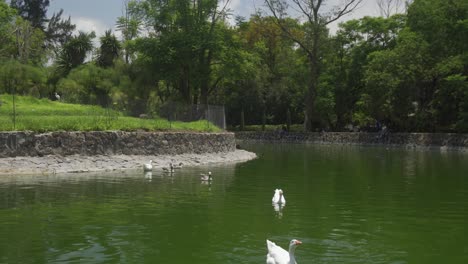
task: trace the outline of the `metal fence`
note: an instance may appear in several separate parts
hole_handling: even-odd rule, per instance
[[[32,97],[19,97],[9,94],[0,94],[0,131],[23,130],[43,131],[60,130],[78,130],[82,129],[89,130],[100,130],[127,129],[136,130],[141,123],[141,129],[147,129],[151,127],[158,129],[184,129],[191,128],[217,130],[214,126],[226,131],[226,119],[224,106],[210,105],[190,105],[177,102],[166,102],[162,104],[150,104],[145,100],[122,103],[117,102],[111,103],[104,107],[86,105],[82,108],[78,107],[49,103],[50,99],[40,99]],[[187,125],[179,122],[199,122],[192,125]],[[123,117],[135,117],[136,119],[127,119]],[[62,97],[61,102],[66,103]],[[148,123],[154,124],[150,127]]]
[[[157,111],[160,117],[164,118],[172,122],[173,121],[191,122],[195,121],[206,120],[208,126],[212,124],[224,130],[226,129],[226,124],[225,111],[224,106],[214,105],[207,105],[195,104],[189,105],[181,103],[175,102],[169,102],[159,107]]]

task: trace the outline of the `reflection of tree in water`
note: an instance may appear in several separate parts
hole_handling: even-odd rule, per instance
[[[418,155],[417,151],[413,152],[414,151],[409,151],[405,153],[404,158],[402,158],[403,168],[404,169],[403,174],[405,178],[405,185],[409,186],[413,184],[414,183],[417,172],[418,163],[423,162],[424,164],[424,157],[419,155]],[[422,160],[419,159],[422,158]]]

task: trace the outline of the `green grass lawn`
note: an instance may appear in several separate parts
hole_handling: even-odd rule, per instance
[[[126,116],[120,112],[103,108],[98,106],[70,104],[53,101],[26,96],[16,96],[15,100],[16,108],[16,125],[14,125],[13,104],[13,99],[12,95],[4,94],[0,96],[0,131],[22,131],[26,130],[39,132],[60,131],[95,131],[116,130],[133,131],[137,130],[156,131],[197,131],[216,132],[221,130],[219,128],[205,120],[201,120],[193,122],[170,122],[165,119],[143,119]]]

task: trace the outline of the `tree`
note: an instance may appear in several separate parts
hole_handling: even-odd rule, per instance
[[[376,120],[382,120],[393,129],[401,131],[408,130],[432,130],[431,124],[434,124],[431,112],[428,108],[431,100],[431,96],[428,97],[424,96],[425,85],[430,79],[430,66],[429,45],[419,35],[407,30],[401,32],[395,49],[391,50],[378,51],[370,54],[370,60],[365,75],[367,103],[370,112]]]
[[[309,83],[307,93],[305,99],[305,112],[304,125],[306,130],[309,131],[316,127],[319,119],[315,107],[315,102],[317,95],[317,89],[321,72],[321,64],[322,60],[320,52],[324,35],[327,35],[326,26],[354,10],[363,0],[349,0],[343,1],[341,5],[333,8],[330,12],[326,13],[322,12],[326,0],[291,0],[291,3],[297,8],[299,15],[305,16],[306,22],[302,28],[292,28],[286,24],[284,17],[288,12],[288,3],[282,0],[265,0],[270,11],[283,31],[307,54],[309,70]]]
[[[124,55],[125,61],[128,64],[133,56],[134,50],[133,40],[140,34],[143,23],[143,16],[138,8],[139,8],[138,2],[134,0],[126,0],[124,3],[124,16],[118,17],[116,24],[117,28],[122,34]]]
[[[364,77],[365,88],[360,99],[357,103],[359,110],[378,120],[382,120],[394,130],[405,131],[466,131],[467,123],[466,97],[468,58],[466,54],[468,38],[468,27],[466,22],[468,18],[468,2],[460,0],[447,1],[439,0],[415,0],[408,8],[406,28],[397,32],[396,42],[392,41],[386,49],[375,51],[369,54]],[[372,43],[367,40],[367,46]]]
[[[468,2],[464,0],[452,0],[448,1],[440,0],[416,0],[408,7],[408,27],[413,31],[418,33],[429,43],[432,56],[438,59],[463,53],[468,50]]]
[[[119,84],[121,76],[112,68],[102,68],[90,63],[91,64],[85,64],[73,69],[66,78],[61,79],[59,82],[60,91],[64,94],[67,101],[76,103],[97,104],[107,108],[111,102],[111,95],[112,91],[116,90]]]
[[[340,24],[336,36],[333,37],[330,45],[332,48],[331,56],[327,57],[327,74],[334,76],[331,80],[334,84],[334,90],[336,103],[335,110],[337,120],[335,129],[340,130],[344,129],[345,125],[356,122],[363,127],[374,123],[373,117],[369,116],[369,112],[360,111],[357,106],[362,106],[362,101],[357,104],[360,99],[365,87],[364,77],[365,69],[369,61],[369,54],[376,51],[391,49],[395,47],[398,34],[405,26],[406,20],[404,15],[394,15],[388,18],[378,17],[364,17],[360,19],[350,20]]]
[[[16,60],[9,60],[3,61],[0,65],[0,78],[1,86],[0,93],[5,93],[27,95],[43,96],[47,94],[44,91],[46,77],[43,68],[21,63]]]
[[[275,17],[263,17],[259,14],[250,17],[249,22],[241,22],[238,29],[240,37],[243,43],[242,50],[249,50],[258,60],[257,65],[251,69],[256,77],[253,83],[258,91],[258,99],[253,102],[253,112],[260,113],[267,118],[262,119],[274,124],[285,124],[287,117],[287,112],[293,110],[293,116],[296,121],[297,113],[301,111],[303,102],[297,99],[303,94],[302,92],[304,83],[303,78],[299,77],[302,73],[302,54],[295,49],[295,43],[290,39],[284,36],[284,33],[275,21]],[[291,19],[287,22],[292,25],[297,22]]]
[[[44,33],[39,29],[32,27],[30,23],[22,18],[18,17],[15,21],[15,23],[10,34],[14,35],[15,47],[15,52],[14,57],[23,63],[41,64],[44,61],[45,57],[43,44],[44,40]]]
[[[436,122],[436,129],[446,131],[454,131],[454,129],[466,129],[466,94],[465,89],[468,76],[468,57],[467,53],[468,47],[468,2],[461,0],[444,1],[440,0],[416,0],[408,7],[408,27],[428,43],[428,55],[429,59],[426,67],[430,68],[430,73],[424,85],[419,91],[419,99],[422,108],[431,113]]]
[[[30,22],[32,27],[45,31],[45,24],[48,20],[46,14],[47,16],[47,9],[50,3],[50,0],[11,0],[10,5],[17,10],[19,15],[26,20]]]
[[[47,18],[47,12],[50,2],[49,0],[11,0],[10,4],[12,8],[16,9],[19,16],[30,23],[31,27],[43,33],[45,36],[41,45],[48,50],[53,50],[56,56],[60,47],[71,38],[72,34],[76,27],[71,21],[70,17],[67,19],[62,19],[63,10],[61,10],[57,13],[53,13],[51,19]]]
[[[15,10],[9,7],[4,1],[0,1],[0,36],[2,36],[0,39],[0,56],[1,60],[11,58],[15,51],[15,38],[13,33],[14,31],[14,22],[16,18]]]
[[[226,61],[222,61],[224,49],[223,45],[229,31],[224,24],[228,0],[222,8],[218,6],[218,0],[180,1],[167,1],[147,0],[139,3],[147,25],[151,25],[149,37],[139,41],[138,47],[147,61],[167,79],[167,83],[177,88],[181,100],[187,104],[200,102],[206,104],[210,94],[219,83],[223,76],[213,78],[215,65],[226,63]]]
[[[379,8],[380,13],[382,17],[387,18],[395,14],[403,13],[405,10],[405,2],[408,3],[408,1],[400,0],[377,0],[377,4]]]
[[[219,82],[223,77],[218,75],[216,79],[212,78],[213,69],[212,65],[214,62],[221,63],[226,63],[226,61],[222,61],[222,54],[230,51],[229,50],[225,50],[223,45],[223,39],[230,38],[227,28],[222,24],[222,20],[226,15],[226,9],[230,1],[226,1],[222,7],[218,6],[219,4],[218,0],[207,1],[207,12],[204,12],[202,5],[197,5],[197,15],[196,19],[199,23],[198,27],[199,35],[200,48],[197,50],[198,56],[198,66],[200,77],[200,100],[202,104],[208,104],[208,96],[216,87]]]
[[[92,38],[95,38],[95,32],[87,33],[80,31],[77,36],[73,36],[68,42],[64,44],[59,54],[58,59],[56,63],[56,69],[60,76],[64,77],[74,68],[84,63],[86,58],[88,54],[93,48]]]
[[[118,58],[119,57],[120,49],[121,49],[120,44],[116,37],[112,34],[111,30],[106,30],[105,35],[100,38],[101,45],[99,49],[98,54],[97,60],[96,62],[98,66],[104,67],[108,67],[113,66],[114,62],[114,60]]]
[[[76,27],[75,25],[71,23],[71,18],[66,19],[62,19],[63,10],[61,9],[58,13],[54,13],[48,22],[47,27],[45,31],[45,35],[48,48],[56,50],[72,38],[72,34]]]

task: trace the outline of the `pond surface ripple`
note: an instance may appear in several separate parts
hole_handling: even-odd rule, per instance
[[[370,147],[295,145],[245,145],[247,149],[257,153],[260,158],[245,163],[210,167],[183,168],[171,176],[155,170],[151,175],[142,173],[117,173],[73,175],[37,176],[13,176],[0,178],[0,263],[253,263],[265,263],[266,238],[285,248],[293,237],[304,242],[296,251],[298,263],[468,263],[468,155],[454,152],[419,151]],[[283,189],[287,202],[284,207],[272,206],[271,201],[275,187]],[[200,182],[199,173],[213,171],[213,183]]]

